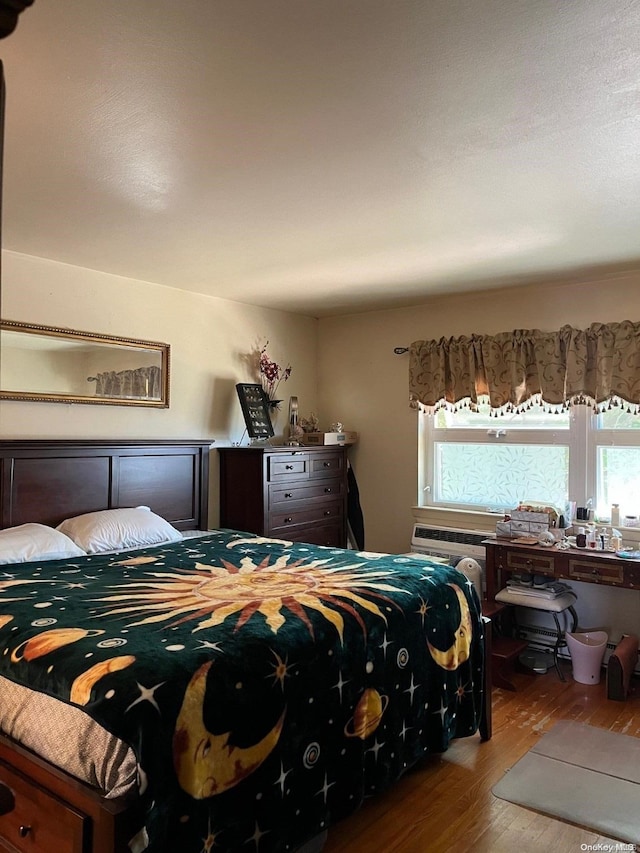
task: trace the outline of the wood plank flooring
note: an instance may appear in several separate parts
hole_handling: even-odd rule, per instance
[[[478,736],[455,741],[446,753],[428,758],[387,792],[366,802],[360,810],[331,829],[323,853],[443,853],[447,851],[482,853],[539,853],[546,851],[574,853],[587,848],[582,845],[615,844],[615,840],[536,813],[494,797],[490,790],[503,775],[558,720],[573,720],[640,738],[640,682],[634,678],[632,694],[625,702],[607,700],[605,677],[596,685],[581,685],[572,680],[570,663],[562,663],[567,682],[560,682],[553,668],[543,675],[516,673],[514,680],[518,692],[495,690],[493,700],[493,736],[491,742],[481,743]],[[630,849],[621,845],[610,850]]]

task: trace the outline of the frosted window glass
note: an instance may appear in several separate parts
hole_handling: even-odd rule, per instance
[[[569,447],[561,445],[512,444],[508,445],[435,442],[435,469],[434,498],[436,503],[475,505],[479,508],[498,510],[512,508],[522,501],[534,501],[564,507],[569,497]]]

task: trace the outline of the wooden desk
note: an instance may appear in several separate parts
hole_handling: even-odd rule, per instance
[[[483,541],[486,551],[486,579],[487,599],[484,609],[501,604],[495,600],[496,594],[505,587],[507,576],[514,572],[543,575],[551,579],[584,582],[640,590],[640,561],[623,559],[610,552],[594,551],[590,549],[561,549],[536,545],[523,545],[504,539],[491,539]],[[494,636],[494,651],[492,663],[494,685],[508,689],[515,689],[509,677],[508,665],[515,660],[519,653],[515,646],[506,645],[504,654],[499,654],[500,647]],[[558,650],[564,643],[564,634],[558,621],[558,614],[551,613],[556,623],[557,635],[554,650],[554,663],[560,679],[565,680],[558,665]],[[572,631],[576,629],[577,617],[573,608],[569,608],[573,623]],[[502,638],[515,644],[514,638]]]
[[[506,576],[514,572],[523,572],[544,575],[552,579],[586,582],[632,589],[640,589],[640,561],[624,559],[611,552],[594,551],[589,549],[573,549],[563,550],[553,547],[517,544],[505,539],[490,539],[483,542],[486,549],[486,582],[488,602],[494,602],[496,593],[505,586]]]

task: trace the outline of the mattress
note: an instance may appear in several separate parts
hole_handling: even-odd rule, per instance
[[[51,696],[34,691],[0,676],[0,730],[41,757],[85,783],[95,788],[109,800],[129,794],[136,789],[137,775],[137,762],[135,754],[129,746],[107,731],[79,708],[66,704]]]

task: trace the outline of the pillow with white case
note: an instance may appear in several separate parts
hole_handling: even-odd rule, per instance
[[[90,554],[179,541],[183,538],[181,533],[168,522],[145,507],[104,510],[88,513],[66,519],[56,529],[72,539],[78,547]]]
[[[24,523],[26,524],[0,530],[0,564],[21,563],[42,560],[53,560],[86,556],[86,552],[82,549],[63,533],[53,528],[37,523]]]

